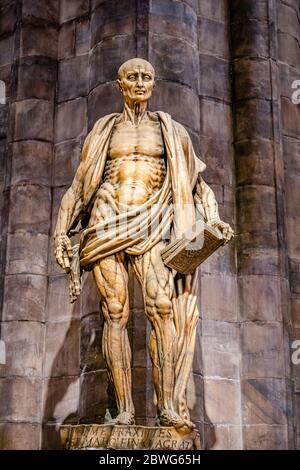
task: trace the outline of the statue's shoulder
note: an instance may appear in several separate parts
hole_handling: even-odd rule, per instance
[[[119,113],[112,113],[108,115],[106,115],[97,120],[94,124],[91,132],[93,133],[97,133],[105,128],[110,123],[114,122],[122,115]]]
[[[174,119],[173,119],[171,115],[165,112],[161,111],[158,111],[155,113],[160,120],[167,122],[174,127],[175,127],[178,132],[180,136],[180,137],[185,138],[189,137],[188,131],[185,128],[185,127]]]

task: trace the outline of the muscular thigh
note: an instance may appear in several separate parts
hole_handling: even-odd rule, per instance
[[[102,310],[105,317],[113,319],[127,318],[128,314],[128,275],[124,263],[124,256],[121,252],[116,254],[109,256],[97,262],[93,269],[94,278],[100,295],[102,306]]]
[[[172,274],[170,270],[163,262],[160,254],[163,244],[159,243],[142,256],[132,259],[135,272],[136,272],[142,285],[147,313],[149,315],[153,312],[153,308],[157,309],[161,306],[167,306],[169,300],[171,300],[173,293],[173,283],[174,285]],[[164,311],[165,307],[161,310]]]

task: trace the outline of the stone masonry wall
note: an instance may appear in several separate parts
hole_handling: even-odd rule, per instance
[[[78,163],[84,138],[98,118],[122,109],[122,100],[114,82],[118,68],[125,60],[136,56],[148,59],[156,69],[156,86],[149,108],[167,111],[188,130],[197,153],[208,165],[203,177],[216,194],[222,217],[236,229],[236,239],[202,265],[199,298],[200,315],[194,364],[188,389],[188,399],[192,417],[200,431],[204,449],[282,449],[299,447],[300,409],[299,366],[290,366],[291,340],[300,338],[299,242],[300,218],[298,207],[299,165],[299,106],[291,103],[291,83],[300,78],[299,33],[300,4],[298,0],[53,0],[0,0],[0,79],[6,82],[7,105],[0,105],[0,188],[1,192],[0,285],[0,338],[6,342],[7,363],[0,366],[0,449],[59,449],[59,425],[64,422],[102,422],[108,408],[113,414],[115,406],[101,350],[102,320],[99,310],[99,300],[91,275],[85,275],[82,297],[70,306],[67,279],[54,260],[52,236],[62,195],[70,185]],[[133,394],[137,424],[155,424],[151,363],[147,351],[149,328],[143,310],[143,301],[137,280],[130,274],[129,286],[131,315],[128,328],[132,351]]]

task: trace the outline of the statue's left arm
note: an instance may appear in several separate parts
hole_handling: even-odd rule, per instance
[[[234,234],[232,229],[229,224],[221,220],[219,214],[218,204],[213,191],[203,179],[199,173],[195,189],[194,200],[198,211],[200,211],[201,215],[206,223],[212,226],[218,228],[222,232],[224,239],[228,242],[233,238]]]

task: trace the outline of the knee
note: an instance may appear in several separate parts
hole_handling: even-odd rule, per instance
[[[157,313],[161,316],[167,316],[171,315],[172,311],[172,306],[171,301],[168,297],[167,295],[159,295],[156,300],[155,302],[156,310],[157,308]]]
[[[109,316],[112,321],[119,321],[123,319],[124,315],[124,308],[121,302],[116,299],[111,299],[107,301],[107,308]]]

